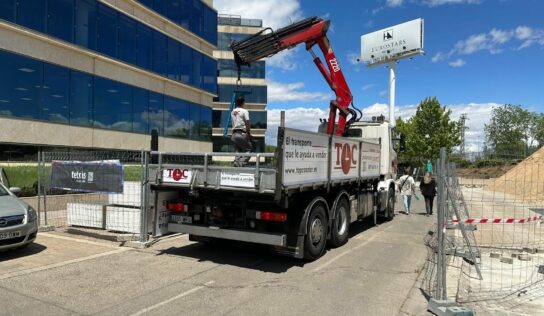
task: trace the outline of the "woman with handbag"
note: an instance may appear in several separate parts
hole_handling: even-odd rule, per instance
[[[431,172],[427,172],[424,177],[420,184],[420,190],[423,196],[424,196],[427,216],[429,216],[433,214],[433,204],[434,198],[436,195],[436,181],[432,178],[432,174]]]

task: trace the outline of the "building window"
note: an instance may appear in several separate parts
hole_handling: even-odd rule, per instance
[[[150,133],[151,131],[149,128],[149,92],[144,89],[134,87],[133,90],[133,131],[140,133]]]
[[[249,94],[245,95],[245,103],[256,103],[267,104],[267,86],[244,86],[242,90],[250,92]],[[218,85],[218,97],[214,98],[214,102],[219,102],[230,103],[234,91],[238,89],[235,85]]]
[[[26,0],[18,0],[17,5],[18,5],[17,16],[17,23],[21,25],[29,28],[43,33],[45,32],[46,10],[46,1]]]
[[[137,29],[135,20],[123,15],[119,15],[118,40],[117,44],[118,58],[131,64],[137,64]]]
[[[252,35],[248,34],[230,33],[218,33],[218,40],[217,44],[218,50],[227,51],[231,51],[230,46],[233,42],[237,42],[241,40],[245,39]]]
[[[53,122],[68,123],[69,119],[69,69],[50,64],[44,64],[44,81],[42,89],[42,119]]]
[[[183,83],[185,83],[212,93],[216,91],[216,80],[217,62],[212,58],[174,39],[169,37],[106,5],[93,0],[0,0],[0,19],[10,20],[24,26],[101,53]],[[177,0],[175,1],[157,1],[153,2],[165,15],[169,12],[167,5],[178,14],[178,20],[186,19],[187,27],[199,32],[205,29],[212,30],[209,26],[204,25],[204,16],[210,9],[199,0]],[[216,39],[216,22],[212,32]]]
[[[267,129],[267,111],[251,111],[250,109],[249,113],[251,128],[262,129]],[[230,111],[222,110],[224,111],[218,110],[214,110],[212,117],[212,126],[216,128],[224,128]]]
[[[95,94],[94,103],[94,127],[126,131],[132,131],[132,89],[130,86],[108,79],[96,77],[94,81]]]
[[[70,77],[70,124],[77,125],[87,126],[91,125],[92,115],[93,93],[93,76],[88,74],[73,70],[72,69]]]
[[[98,42],[97,47],[99,52],[114,58],[118,57],[117,56],[117,11],[103,4],[98,4],[98,29],[97,34]]]
[[[137,0],[149,8],[166,17],[173,22],[197,35],[210,43],[217,43],[217,12],[213,9],[204,4],[201,0],[172,0],[168,1],[160,0]]]
[[[265,78],[265,61],[260,61],[253,63],[249,66],[241,66],[241,78]],[[237,70],[237,66],[234,60],[222,59],[218,59],[218,77],[233,77],[237,78],[238,75]]]
[[[47,5],[47,34],[48,34],[61,39],[69,42],[73,42],[74,9],[73,0],[48,0]]]
[[[161,135],[206,141],[211,141],[211,132],[212,110],[204,106],[107,79],[0,50],[0,67],[4,75],[0,77],[0,115],[33,119],[51,122],[141,133],[148,133],[153,129],[157,129]]]
[[[43,66],[41,62],[18,55],[0,51],[0,69],[2,69],[2,76],[0,76],[0,114],[3,115],[34,119],[40,119],[40,98],[43,76]]]
[[[97,10],[96,1],[92,0],[76,0],[75,13],[75,44],[92,50],[96,50],[97,14]]]
[[[11,22],[15,22],[16,4],[16,0],[4,0],[0,1],[0,19],[3,19]]]

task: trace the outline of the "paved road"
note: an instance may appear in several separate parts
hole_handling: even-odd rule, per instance
[[[167,239],[144,251],[117,247],[113,243],[76,239],[53,233],[42,234],[36,244],[21,252],[0,253],[0,314],[35,315],[95,314],[100,315],[374,315],[414,315],[424,313],[425,303],[415,285],[425,260],[426,250],[421,240],[434,220],[419,214],[407,215],[398,214],[393,221],[374,226],[368,221],[352,225],[352,237],[345,246],[330,250],[316,262],[306,262],[270,254],[266,248],[250,244],[228,243],[211,246],[190,242],[185,235]],[[421,202],[416,202],[416,213],[422,210]]]

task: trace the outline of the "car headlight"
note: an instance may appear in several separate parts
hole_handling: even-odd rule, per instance
[[[35,210],[30,206],[28,206],[27,213],[27,223],[29,223],[33,222],[37,220],[37,214]]]

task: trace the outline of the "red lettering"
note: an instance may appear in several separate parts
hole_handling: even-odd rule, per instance
[[[344,174],[348,174],[351,167],[351,151],[350,147],[347,143],[343,145],[342,152],[342,160],[341,164],[342,170],[344,173]]]
[[[357,149],[358,151],[357,145],[353,145],[352,148],[352,154],[351,159],[354,165],[358,164],[357,163],[356,156]]]
[[[337,153],[336,165],[340,165],[341,164],[340,157],[340,151],[342,147],[342,144],[338,143],[335,143],[335,146]]]
[[[175,181],[177,181],[181,180],[182,176],[182,171],[179,169],[174,169],[173,174],[172,176]]]

